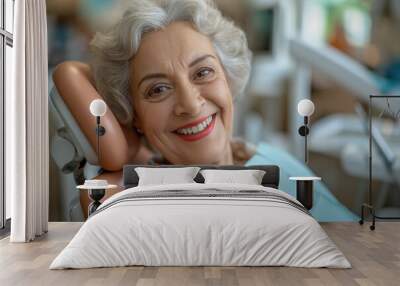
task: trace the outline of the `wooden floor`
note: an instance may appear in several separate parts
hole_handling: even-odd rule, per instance
[[[49,264],[73,236],[82,224],[78,223],[50,223],[48,234],[32,243],[24,244],[10,244],[8,238],[0,240],[0,285],[4,286],[31,285],[73,286],[78,285],[138,285],[142,286],[163,285],[171,286],[188,285],[225,285],[229,286],[240,285],[335,285],[400,285],[400,222],[379,222],[374,232],[369,230],[368,225],[360,226],[355,223],[327,223],[322,225],[332,239],[344,253],[352,264],[353,268],[348,270],[334,269],[312,269],[281,267],[132,267],[77,270],[48,270]]]

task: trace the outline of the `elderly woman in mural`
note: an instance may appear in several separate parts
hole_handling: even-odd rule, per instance
[[[93,58],[91,67],[75,62],[67,62],[60,65],[54,73],[54,80],[61,94],[93,146],[95,141],[94,122],[87,109],[91,100],[100,96],[104,98],[112,112],[108,112],[102,120],[107,132],[101,140],[103,148],[101,166],[107,171],[119,171],[125,163],[210,164],[275,164],[281,167],[281,188],[294,195],[294,186],[288,186],[288,175],[309,175],[311,171],[284,152],[263,144],[256,149],[232,138],[234,100],[243,93],[250,74],[251,55],[243,31],[221,15],[211,1],[203,0],[131,0],[121,20],[106,32],[96,34],[91,43]],[[328,215],[332,214],[337,219],[354,219],[352,215],[321,185],[314,212],[323,211],[330,204]],[[121,178],[121,172],[102,174],[111,181]],[[83,194],[81,201],[85,209],[87,198]],[[321,213],[320,219],[329,219]],[[123,128],[112,128],[118,124]],[[88,96],[82,97],[82,92]]]
[[[233,164],[236,158],[231,149],[233,110],[233,99],[243,92],[250,73],[250,52],[243,32],[231,22],[221,17],[219,11],[205,1],[164,1],[164,5],[157,3],[162,1],[143,1],[133,4],[126,12],[121,21],[106,33],[96,35],[91,44],[94,53],[93,70],[97,88],[122,124],[135,127],[138,134],[143,134],[149,144],[163,156],[166,162],[174,164]]]

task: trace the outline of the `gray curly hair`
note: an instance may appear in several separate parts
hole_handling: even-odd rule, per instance
[[[93,54],[93,59],[91,64],[97,89],[104,98],[120,123],[126,125],[131,125],[133,118],[133,101],[130,94],[130,64],[138,49],[144,33],[162,29],[174,21],[186,21],[191,22],[196,30],[209,37],[224,68],[230,89],[234,98],[243,93],[249,77],[251,62],[251,53],[248,48],[246,38],[242,30],[235,26],[233,22],[224,18],[211,0],[129,0],[129,6],[121,20],[105,33],[97,33],[91,42],[90,47]]]

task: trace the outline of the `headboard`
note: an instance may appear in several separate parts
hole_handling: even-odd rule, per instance
[[[135,170],[136,167],[140,167],[157,168],[161,167],[164,168],[174,168],[196,166],[200,167],[202,169],[211,169],[234,170],[245,170],[252,169],[263,170],[266,172],[262,180],[262,185],[267,187],[278,188],[279,186],[279,167],[275,165],[263,165],[247,166],[225,165],[125,165],[123,169],[123,179],[124,189],[135,187],[138,185],[139,178]],[[204,183],[204,179],[199,171],[194,180],[198,183]]]

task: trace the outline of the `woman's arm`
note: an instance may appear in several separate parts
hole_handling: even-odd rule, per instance
[[[101,167],[107,171],[100,175],[95,179],[104,179],[108,180],[109,184],[114,184],[120,186],[115,189],[107,190],[103,201],[107,198],[116,193],[122,191],[122,171],[123,165],[128,163],[145,164],[151,158],[152,154],[145,146],[141,144],[138,136],[133,130],[129,130],[125,127],[121,126],[110,110],[108,110],[101,120],[101,124],[105,127],[106,133],[101,138],[101,142],[102,146],[100,162]],[[95,134],[96,123],[95,119],[90,113],[89,108],[91,101],[101,97],[96,90],[89,65],[78,62],[69,61],[61,63],[57,66],[53,74],[53,79],[59,93],[93,148],[96,150],[96,132]],[[80,191],[80,200],[85,220],[88,215],[88,206],[90,202],[87,191]]]
[[[101,98],[95,87],[90,68],[88,65],[78,62],[69,61],[59,64],[56,68],[53,74],[53,79],[58,91],[61,96],[94,150],[96,150],[96,132],[95,134],[96,122],[95,117],[90,113],[89,108],[91,102],[95,99]],[[140,141],[138,135],[133,131],[121,126],[109,108],[106,113],[101,119],[101,124],[105,127],[106,131],[105,135],[101,137],[101,144],[102,146],[100,164],[103,169],[111,171],[117,171],[121,170],[124,164],[134,160],[138,152],[140,145]]]

